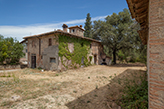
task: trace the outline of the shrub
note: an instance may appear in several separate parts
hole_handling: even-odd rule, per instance
[[[148,89],[147,74],[146,74],[142,77],[140,77],[141,81],[141,83],[136,83],[134,79],[133,81],[131,80],[126,79],[125,83],[125,87],[124,87],[122,96],[120,100],[119,101],[119,106],[120,104],[122,108],[129,109],[147,109],[148,107]],[[133,84],[130,84],[131,83]]]

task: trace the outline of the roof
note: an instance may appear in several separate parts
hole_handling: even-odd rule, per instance
[[[26,40],[25,38],[23,41],[19,42],[21,44],[27,41]]]
[[[81,27],[77,26],[73,26],[68,28],[69,29],[78,28],[84,31],[85,30]]]
[[[23,37],[23,39],[27,40],[25,39],[31,38],[44,36],[45,35],[58,33],[64,35],[71,37],[79,38],[82,39],[91,41],[101,43],[101,42],[94,39],[89,38],[76,35],[71,33],[65,32],[61,30],[55,30],[57,31],[53,31],[41,34],[30,36]],[[23,41],[24,41],[24,40],[23,40]]]
[[[148,10],[149,12],[148,8],[149,4],[149,0],[126,0],[128,4],[128,6],[130,10],[132,17],[133,18],[135,18],[138,23],[139,23],[141,28],[138,32],[143,43],[143,44],[147,44],[148,36],[148,29],[149,31],[148,26],[149,28],[148,21],[149,23],[148,18]]]

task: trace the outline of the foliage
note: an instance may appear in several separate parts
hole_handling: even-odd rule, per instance
[[[105,19],[105,21],[94,21],[94,28],[97,28],[95,32],[94,30],[94,35],[95,35],[100,38],[103,44],[109,49],[110,49],[110,53],[111,51],[113,55],[113,63],[116,64],[116,55],[117,51],[118,51],[124,48],[128,48],[127,49],[132,47],[131,35],[130,26],[131,26],[133,22],[130,15],[129,11],[126,9],[124,9],[123,12],[119,12],[119,14],[114,13],[110,16],[107,16]]]
[[[108,77],[111,78],[109,87],[110,91],[108,100],[115,99],[113,100],[119,107],[120,105],[122,109],[148,109],[148,85],[147,76],[147,72],[142,70],[136,70],[128,69],[120,75],[116,76],[116,75],[112,77],[113,76]]]
[[[59,46],[59,55],[61,59],[62,64],[67,68],[69,67],[66,65],[67,61],[71,61],[71,65],[73,68],[77,68],[78,65],[83,65],[87,66],[91,64],[90,63],[87,58],[87,57],[89,53],[90,48],[89,47],[90,43],[89,41],[77,38],[70,37],[62,35],[61,34],[58,38]],[[68,49],[68,44],[70,43],[74,44],[74,48],[73,52],[70,52],[69,47]],[[82,62],[82,58],[84,62],[83,64]]]
[[[125,58],[125,56],[121,50],[119,50],[118,53],[118,57],[119,61],[123,62]]]
[[[97,40],[101,40],[101,37],[99,33],[101,30],[101,28],[105,22],[100,20],[96,21],[93,21],[92,30],[92,38]]]
[[[89,61],[91,62],[93,57],[91,56],[89,56]]]
[[[7,38],[2,37],[4,36],[0,36],[0,63],[3,64],[5,64],[2,62],[6,62],[6,64],[12,64],[10,65],[14,64],[18,64],[19,60],[24,54],[22,50],[23,50],[23,45],[19,44],[19,40],[18,42],[17,40],[12,38],[13,37]]]
[[[146,64],[147,58],[147,47],[145,44],[144,46],[139,36],[137,31],[140,29],[140,25],[135,21],[134,20],[133,25],[132,23],[130,30],[131,28],[131,33],[132,37],[131,42],[132,40],[133,44],[132,48],[128,49],[130,50],[124,49],[124,55],[125,53],[127,57],[130,56],[131,56],[130,62],[141,62]]]
[[[104,52],[109,56],[113,55],[113,64],[116,64],[116,58],[117,58],[123,62],[125,60],[128,64],[129,60],[131,62],[139,62],[146,63],[146,51],[147,47],[144,45],[143,45],[141,40],[137,31],[140,29],[140,25],[134,20],[131,19],[131,14],[130,16],[129,10],[125,9],[123,11],[118,13],[119,14],[114,13],[110,16],[105,17],[105,21],[97,20],[99,21],[93,21],[92,32],[93,38],[97,40],[100,40],[104,46]]]
[[[92,27],[91,22],[92,24],[91,20],[90,13],[88,13],[86,19],[85,26],[84,27],[85,31],[84,32],[84,36],[87,37],[91,38],[91,29]]]
[[[125,84],[127,85],[125,86],[123,92],[125,93],[122,95],[121,102],[121,106],[126,109],[148,109],[148,89],[147,74],[145,73],[146,74],[142,77],[140,77],[141,79],[141,84],[137,84],[136,82],[132,82],[135,84],[131,85],[128,83],[131,81],[127,80]]]

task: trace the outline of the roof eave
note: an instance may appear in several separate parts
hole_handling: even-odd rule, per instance
[[[68,35],[79,38],[86,40],[88,40],[96,42],[101,43],[101,42],[94,39],[89,38],[85,37],[83,37],[73,34],[66,32],[65,32],[61,30],[56,30],[58,31],[54,31],[50,32],[37,35],[30,36],[24,37],[22,38],[25,39],[25,40],[29,38],[40,37],[48,34],[52,34],[59,33]]]
[[[148,21],[149,23],[148,19],[148,15],[149,7],[148,9],[149,5],[149,0],[126,0],[130,11],[133,19],[134,17],[139,24],[140,24],[141,30],[138,31],[138,32],[143,43],[143,44],[147,44],[148,36],[148,30],[149,32],[148,25]]]

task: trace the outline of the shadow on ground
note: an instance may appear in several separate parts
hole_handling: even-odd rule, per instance
[[[116,104],[116,102],[120,97],[120,96],[122,93],[123,86],[125,85],[124,82],[124,80],[128,78],[134,80],[139,84],[140,84],[141,80],[140,81],[140,76],[142,76],[147,72],[142,70],[137,70],[127,69],[127,70],[120,74],[120,75],[113,77],[113,78],[110,82],[110,83],[103,87],[98,87],[94,90],[82,96],[81,96],[73,101],[70,102],[65,105],[70,109],[121,109],[121,107]]]
[[[110,65],[113,67],[146,67],[146,65],[142,63],[125,63],[127,64],[123,63],[125,64],[120,64]]]

